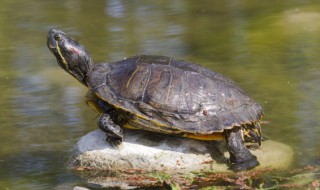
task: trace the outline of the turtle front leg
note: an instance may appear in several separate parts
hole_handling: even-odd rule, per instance
[[[241,132],[241,128],[237,127],[233,128],[235,129],[225,130],[225,136],[228,152],[229,150],[230,156],[230,161],[231,165],[230,167],[232,170],[239,171],[247,170],[252,169],[258,165],[260,164],[257,160],[256,156],[253,155],[245,146],[242,137]]]
[[[114,123],[110,116],[106,113],[102,113],[99,118],[98,124],[100,129],[106,133],[106,141],[110,143],[113,147],[118,148],[122,142],[123,140],[123,132],[122,128],[118,125]]]

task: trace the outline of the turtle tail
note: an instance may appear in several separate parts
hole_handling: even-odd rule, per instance
[[[262,136],[261,131],[261,127],[259,122],[256,122],[254,125],[246,126],[244,130],[244,141],[247,142],[258,143],[259,146],[261,146],[261,143],[264,138]]]

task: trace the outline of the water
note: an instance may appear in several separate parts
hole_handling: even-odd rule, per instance
[[[299,168],[309,165],[319,165],[320,161],[320,121],[319,117],[320,113],[320,66],[319,47],[320,35],[320,5],[314,1],[293,0],[275,1],[198,1],[194,0],[160,1],[121,1],[111,0],[90,2],[70,0],[64,1],[53,1],[27,0],[17,1],[3,0],[0,9],[0,90],[0,189],[69,189],[78,184],[83,185],[81,181],[66,170],[64,163],[72,148],[80,137],[90,131],[96,129],[96,115],[84,103],[85,88],[57,66],[55,59],[46,47],[46,36],[49,28],[58,28],[77,39],[87,47],[96,62],[120,60],[125,57],[140,54],[154,54],[165,55],[196,62],[221,73],[233,79],[251,96],[262,105],[265,112],[265,119],[271,123],[263,127],[264,133],[268,138],[291,145],[295,152],[295,161],[292,168]]]

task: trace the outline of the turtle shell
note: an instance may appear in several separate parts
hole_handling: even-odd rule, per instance
[[[88,86],[102,100],[115,108],[116,112],[125,122],[124,127],[129,126],[135,128],[171,134],[189,133],[196,134],[210,134],[246,124],[251,124],[259,121],[263,115],[262,108],[231,80],[218,73],[198,65],[164,56],[156,56],[143,55],[128,58],[114,63],[109,63],[95,64],[91,72],[88,76]]]

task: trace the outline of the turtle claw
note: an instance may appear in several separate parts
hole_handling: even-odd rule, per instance
[[[257,160],[256,156],[254,156],[249,160],[244,161],[237,163],[230,163],[229,168],[230,169],[233,171],[237,172],[242,171],[250,170],[260,165],[258,161]]]
[[[122,143],[122,138],[116,137],[112,137],[108,135],[106,135],[107,137],[106,136],[106,140],[113,148],[118,149],[119,149]]]

